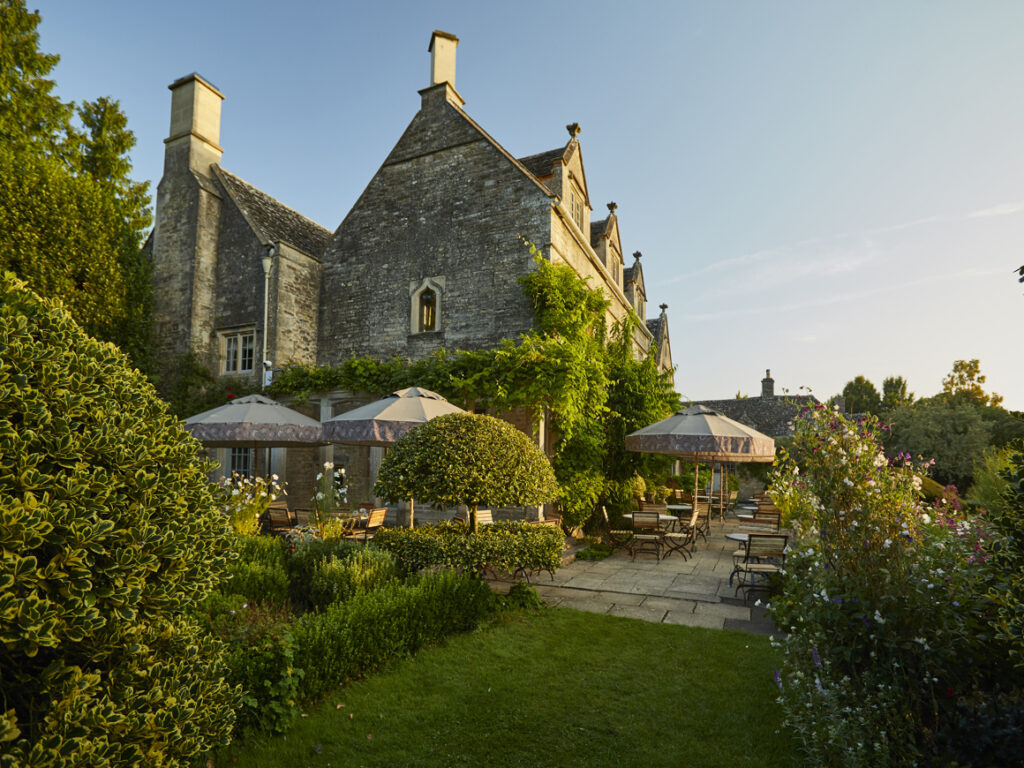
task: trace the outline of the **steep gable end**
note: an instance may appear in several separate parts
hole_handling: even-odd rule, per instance
[[[213,166],[217,178],[243,215],[262,243],[283,242],[319,260],[331,238],[331,232],[325,228],[288,207],[255,187],[217,166]]]

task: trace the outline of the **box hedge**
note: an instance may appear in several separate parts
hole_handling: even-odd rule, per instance
[[[479,573],[490,570],[512,574],[521,569],[528,571],[542,570],[555,571],[560,565],[566,540],[560,528],[515,521],[504,521],[481,527],[478,533],[471,533],[465,525],[445,523],[412,529],[390,528],[379,530],[375,537],[376,545],[391,552],[408,571],[415,572],[424,568],[439,566],[470,573]]]

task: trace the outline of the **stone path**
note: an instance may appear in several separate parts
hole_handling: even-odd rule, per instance
[[[639,554],[634,562],[627,553],[619,552],[602,561],[574,560],[556,572],[552,581],[546,573],[535,577],[532,581],[542,599],[549,605],[658,622],[710,628],[736,630],[759,634],[769,634],[776,630],[754,599],[745,603],[727,583],[733,566],[732,554],[739,545],[724,538],[724,533],[737,528],[735,521],[713,522],[707,543],[700,539],[694,556],[685,561],[679,554],[673,554],[659,561],[651,554]]]

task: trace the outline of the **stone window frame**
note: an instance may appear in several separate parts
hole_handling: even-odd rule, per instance
[[[255,371],[256,351],[256,330],[252,325],[247,327],[222,330],[217,333],[220,362],[220,374],[225,375],[235,375],[250,374]],[[248,347],[245,345],[248,339]]]
[[[414,280],[409,283],[410,307],[410,334],[433,333],[441,332],[443,325],[444,294],[446,287],[446,278],[442,276],[432,276],[424,278],[418,282]],[[434,327],[429,329],[422,328],[422,298],[428,291],[433,293],[434,299]]]

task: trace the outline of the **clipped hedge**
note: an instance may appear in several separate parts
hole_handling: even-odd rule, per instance
[[[343,557],[333,555],[317,563],[309,588],[309,601],[314,608],[321,609],[335,602],[348,600],[358,594],[387,587],[398,580],[398,565],[393,555],[387,551],[365,546]]]
[[[179,766],[229,737],[238,693],[225,681],[221,645],[201,631],[191,614],[221,579],[231,545],[225,523],[215,506],[197,442],[183,431],[145,379],[114,346],[90,339],[60,307],[41,299],[8,273],[0,277],[0,646],[2,764],[6,766],[120,768],[148,765]]]
[[[428,643],[436,641],[450,634],[474,628],[491,609],[493,602],[489,586],[467,575],[444,571],[425,575],[413,583],[357,594],[350,601],[334,603],[318,614],[306,614],[295,621],[291,629],[296,644],[295,665],[304,671],[303,698],[320,698],[341,684],[380,667],[389,659],[411,653]]]
[[[233,549],[239,555],[228,567],[228,580],[220,588],[226,594],[241,595],[250,602],[262,602],[283,605],[289,601],[289,583],[284,542],[280,538],[264,536],[235,536]]]
[[[477,574],[489,569],[512,574],[518,569],[555,571],[560,566],[565,539],[560,527],[540,526],[518,521],[503,521],[481,527],[476,534],[470,533],[465,525],[446,523],[412,529],[402,528],[386,528],[378,531],[374,539],[375,545],[391,552],[410,573],[429,567],[439,566]]]

